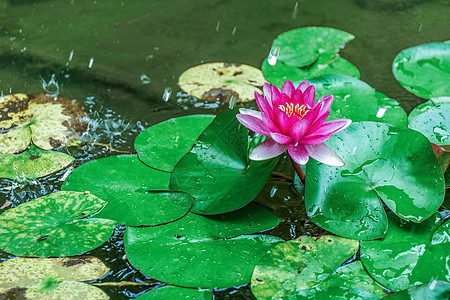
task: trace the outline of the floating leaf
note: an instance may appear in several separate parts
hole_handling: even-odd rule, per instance
[[[431,99],[423,104],[415,108],[410,114],[408,127],[420,132],[428,138],[433,143],[440,146],[450,145],[450,97],[443,97],[439,98]]]
[[[283,240],[276,237],[265,235],[243,235],[257,232],[271,228],[278,224],[280,220],[273,215],[270,211],[259,205],[251,204],[242,209],[231,213],[214,216],[203,216],[190,213],[181,219],[163,226],[139,228],[128,227],[125,233],[125,249],[130,263],[144,274],[162,281],[177,285],[189,287],[228,287],[248,283],[255,264],[265,253],[270,246]]]
[[[167,190],[171,173],[165,172],[150,168],[141,162],[136,155],[119,155],[91,161],[74,170],[68,177],[62,186],[62,190],[69,190],[82,192],[87,191],[96,196],[108,201],[108,205],[95,217],[117,220],[119,224],[134,226],[143,225],[156,225],[172,221],[181,217],[189,211],[193,201],[192,196],[178,192],[166,192],[156,193],[151,191]]]
[[[281,34],[273,41],[271,52],[266,60],[262,64],[262,71],[266,79],[272,84],[281,87],[286,80],[296,81],[300,81],[326,74],[343,74],[358,78],[360,77],[359,70],[352,64],[346,60],[337,56],[338,51],[348,42],[355,38],[352,34],[337,29],[326,27],[305,27],[288,31]]]
[[[239,102],[245,102],[254,100],[254,92],[262,94],[261,90],[255,86],[262,86],[266,81],[259,69],[246,65],[218,62],[216,63],[207,63],[193,67],[183,72],[180,76],[178,82],[181,89],[187,93],[199,99],[211,102],[221,101],[222,102],[229,102],[233,96]]]
[[[134,145],[140,160],[151,167],[165,171],[171,172],[180,159],[190,150],[193,144],[202,132],[213,120],[215,116],[207,115],[191,115],[177,118],[173,118],[150,127],[145,130],[136,137]]]
[[[409,299],[413,300],[418,299],[448,300],[450,297],[450,283],[442,281],[434,280],[430,282],[416,286],[413,286],[407,289],[387,296],[382,299],[390,300],[404,300]]]
[[[153,289],[140,296],[134,299],[141,300],[151,299],[155,300],[159,299],[163,300],[172,299],[177,299],[200,300],[209,300],[213,298],[212,290],[208,289],[196,289],[186,288],[174,286],[163,286],[165,287],[157,288]]]
[[[434,97],[450,96],[450,86],[447,79],[450,78],[450,43],[432,43],[421,45],[403,50],[395,57],[392,68],[394,76],[403,87],[410,92],[420,97],[427,99]]]
[[[49,150],[62,145],[71,146],[80,144],[80,138],[82,133],[86,130],[87,124],[87,115],[80,104],[70,99],[59,97],[51,97],[44,94],[33,95],[19,94],[12,94],[0,97],[0,153],[16,153],[24,151],[32,141],[34,145],[45,150]]]
[[[80,254],[98,247],[112,235],[116,221],[104,219],[88,218],[93,214],[103,208],[106,203],[95,196],[78,192],[56,192],[25,203],[4,212],[0,215],[0,233],[2,237],[0,241],[0,250],[19,256],[37,256],[41,257],[60,256],[70,256]]]
[[[383,237],[387,229],[387,219],[382,203],[402,218],[415,222],[421,222],[428,218],[439,208],[443,201],[445,190],[442,172],[428,140],[421,134],[408,128],[398,127],[383,123],[365,122],[352,123],[346,130],[335,134],[326,144],[336,151],[345,162],[344,167],[332,167],[312,160],[308,163],[305,188],[305,202],[308,215],[314,223],[336,234],[351,238],[369,240]]]
[[[322,294],[331,295],[335,298],[348,294],[350,289],[362,289],[361,294],[375,295],[384,295],[383,289],[374,283],[362,266],[360,262],[355,262],[338,269],[338,267],[357,252],[359,247],[359,241],[326,235],[319,238],[312,238],[304,235],[298,239],[279,244],[270,249],[256,266],[252,278],[252,291],[258,299],[274,299],[296,297],[292,299],[316,299]]]
[[[73,162],[74,158],[71,156],[64,153],[53,151],[45,151],[32,146],[28,150],[20,154],[0,154],[0,178],[5,178],[14,180],[23,178],[30,179],[42,177],[60,170],[66,167]]]
[[[251,161],[248,157],[249,150],[248,133],[247,129],[239,123],[236,117],[238,108],[231,110],[226,110],[219,114],[211,124],[200,136],[192,148],[179,162],[173,170],[170,185],[171,189],[183,191],[190,194],[196,199],[193,206],[192,211],[196,213],[207,214],[220,214],[238,209],[249,203],[259,192],[270,175],[278,159],[273,159],[261,161]]]
[[[366,83],[350,76],[334,74],[327,74],[312,79],[308,81],[315,86],[316,92],[316,98],[328,95],[333,95],[334,99],[330,113],[329,120],[333,119],[348,118],[354,122],[363,121],[373,121],[389,123],[395,125],[402,126],[406,126],[407,122],[407,118],[405,112],[396,100],[387,97],[383,94],[377,91]]]
[[[405,289],[415,284],[428,282],[433,279],[440,280],[447,280],[450,276],[450,270],[448,264],[450,257],[450,221],[441,226],[441,220],[438,212],[424,222],[417,224],[410,222],[406,222],[391,213],[389,215],[389,228],[384,239],[378,240],[361,242],[361,259],[364,265],[373,278],[380,283],[393,291],[397,291]]]

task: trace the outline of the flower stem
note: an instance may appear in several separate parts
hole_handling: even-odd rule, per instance
[[[292,163],[295,170],[301,181],[304,186],[305,184],[305,174],[301,168],[299,164],[298,164],[290,157]]]

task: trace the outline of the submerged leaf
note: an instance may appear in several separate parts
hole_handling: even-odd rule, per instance
[[[161,300],[177,299],[198,300],[209,300],[213,299],[213,294],[211,289],[200,289],[186,288],[175,286],[163,286],[165,287],[156,288],[152,289],[136,298],[136,300],[145,300],[149,299],[156,300],[160,299]]]

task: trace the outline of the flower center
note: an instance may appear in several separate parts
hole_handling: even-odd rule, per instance
[[[284,105],[281,104],[277,107],[281,110],[289,117],[290,117],[293,115],[295,115],[299,120],[303,119],[307,112],[309,111],[305,105],[301,105],[297,104],[295,106],[293,105],[295,104],[286,102]]]

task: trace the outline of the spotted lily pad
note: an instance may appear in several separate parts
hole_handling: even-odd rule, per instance
[[[180,76],[178,82],[181,89],[187,93],[199,99],[211,102],[221,101],[222,102],[229,102],[233,96],[239,102],[245,102],[254,100],[254,92],[263,93],[257,86],[262,86],[266,81],[259,69],[246,65],[230,63],[216,62],[218,63],[207,63],[193,67],[183,72]]]
[[[445,191],[443,174],[429,141],[421,134],[413,130],[384,123],[366,122],[353,123],[346,129],[334,135],[326,144],[337,151],[346,164],[342,167],[333,167],[311,160],[307,165],[305,192],[305,202],[308,215],[314,223],[338,235],[363,240],[369,240],[383,237],[387,230],[388,222],[382,203],[403,219],[418,223],[423,221],[433,215],[443,202]]]
[[[273,244],[283,241],[276,237],[265,235],[244,235],[258,232],[272,228],[281,221],[267,209],[258,204],[251,204],[241,209],[231,213],[214,216],[203,216],[189,213],[184,217],[174,222],[161,226],[140,228],[128,227],[125,233],[125,249],[129,262],[143,273],[153,278],[176,285],[188,287],[229,287],[244,284],[249,282],[255,264]]]
[[[335,74],[327,74],[308,80],[315,86],[316,92],[316,98],[328,95],[334,95],[334,100],[331,109],[329,119],[350,118],[353,122],[364,121],[370,121],[383,122],[400,126],[406,126],[407,122],[407,117],[405,112],[396,100],[392,99],[377,91],[366,83],[350,76]]]
[[[212,289],[200,289],[186,288],[174,286],[164,286],[166,287],[156,288],[152,289],[144,294],[143,294],[135,299],[140,300],[145,300],[150,299],[154,300],[161,299],[159,300],[176,299],[201,300],[209,300],[213,299]]]
[[[448,281],[450,277],[450,270],[449,266],[450,256],[450,222],[447,222],[441,226],[441,220],[438,212],[431,217],[420,224],[405,221],[390,213],[389,216],[389,229],[382,240],[366,241],[361,242],[361,259],[364,265],[372,277],[381,284],[394,291],[399,291],[407,288],[413,285],[428,282],[434,279]]]
[[[403,87],[412,93],[420,97],[427,99],[435,97],[450,96],[450,86],[447,79],[450,78],[450,43],[442,42],[444,43],[433,43],[421,45],[403,50],[395,57],[392,68],[395,77]]]
[[[319,238],[314,238],[303,236],[297,239],[278,244],[269,250],[256,266],[252,278],[252,292],[259,299],[274,299],[295,297],[291,299],[318,299],[323,294],[327,294],[339,299],[347,294],[353,289],[362,290],[361,294],[376,296],[384,295],[383,289],[372,280],[359,262],[355,262],[340,268],[343,263],[357,252],[359,245],[358,241],[326,235]]]
[[[211,123],[214,118],[212,115],[191,115],[177,118],[173,118],[150,127],[142,132],[136,137],[134,145],[140,160],[151,167],[165,171],[171,172],[180,159],[190,150],[195,141],[206,127]]]
[[[446,300],[450,299],[450,283],[442,281],[436,280],[431,281],[431,282],[411,287],[407,289],[387,296],[382,299],[389,300],[405,300],[409,299],[412,300],[425,299],[442,300]]]
[[[136,155],[119,155],[91,161],[75,169],[67,178],[62,187],[66,191],[86,191],[108,202],[108,204],[96,217],[116,220],[120,224],[133,226],[144,225],[157,225],[175,220],[186,214],[192,206],[193,198],[187,193],[163,191],[158,193],[153,191],[168,190],[170,173],[152,169],[140,161]]]
[[[87,115],[81,105],[77,102],[70,99],[59,97],[52,97],[42,94],[35,95],[17,94],[13,94],[0,97],[0,153],[17,153],[26,149],[31,142],[38,147],[45,150],[49,150],[62,145],[71,146],[80,144],[80,138],[82,133],[86,130],[87,122]]]
[[[55,172],[64,168],[72,163],[74,159],[72,156],[60,152],[52,151],[44,151],[31,145],[28,150],[20,154],[0,154],[0,178],[5,178],[14,180],[17,179],[29,179],[42,177]]]
[[[7,210],[0,215],[0,249],[13,255],[38,257],[67,256],[77,255],[93,249],[99,246],[111,236],[116,222],[111,220],[90,217],[105,206],[106,202],[92,195],[79,192],[67,192],[63,191],[49,194]]]

